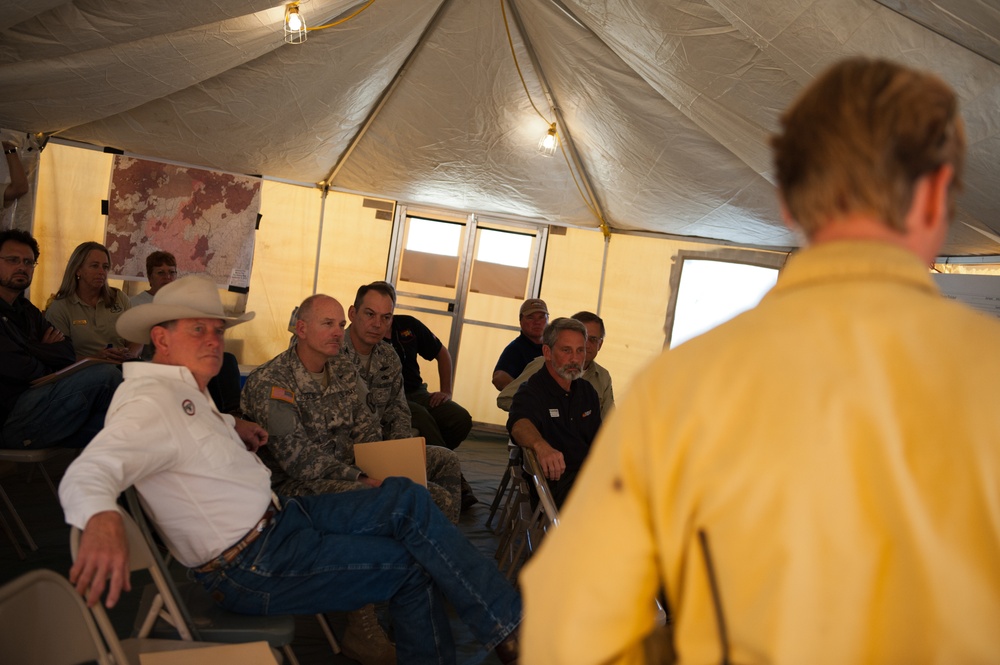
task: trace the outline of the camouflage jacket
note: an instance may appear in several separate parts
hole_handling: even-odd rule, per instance
[[[327,361],[329,380],[326,388],[307,372],[292,347],[255,370],[248,377],[241,399],[241,409],[246,416],[266,429],[269,435],[268,444],[261,449],[262,457],[275,472],[273,483],[276,490],[287,495],[310,494],[343,491],[365,487],[356,481],[361,470],[354,465],[354,443],[382,440],[381,430],[373,413],[364,403],[362,382],[352,363],[336,355]]]
[[[376,412],[382,429],[382,439],[386,440],[406,438],[410,437],[411,417],[409,408],[403,389],[402,367],[398,356],[389,341],[381,341],[372,348],[370,367],[366,370],[362,359],[354,349],[348,328],[340,355],[351,360],[363,380],[364,385],[362,397],[370,408]]]

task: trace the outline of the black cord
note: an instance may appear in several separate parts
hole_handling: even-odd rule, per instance
[[[708,537],[704,529],[699,529],[698,536],[704,559],[713,601],[722,654],[721,665],[730,665],[730,648],[727,628],[718,584],[708,542]]]

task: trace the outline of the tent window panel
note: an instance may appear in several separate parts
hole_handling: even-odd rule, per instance
[[[39,167],[34,226],[32,233],[40,245],[41,261],[34,274],[30,294],[31,301],[43,310],[49,298],[57,291],[70,256],[77,245],[87,241],[103,241],[106,218],[102,214],[102,200],[108,196],[113,156],[99,151],[80,148],[50,142],[42,153]],[[111,280],[110,284],[119,288],[122,284],[119,280]]]
[[[528,234],[481,228],[478,232],[469,290],[470,292],[497,296],[521,301],[526,297],[533,249],[535,238],[534,234]]]
[[[788,253],[734,248],[719,248],[708,250],[696,247],[695,249],[681,249],[674,258],[670,276],[670,298],[665,318],[664,330],[666,335],[665,345],[671,348],[755,306],[776,281],[778,272],[788,257]],[[686,270],[688,278],[683,278]]]
[[[465,225],[408,216],[407,221],[404,248],[400,264],[399,281],[404,282],[439,287],[444,293],[433,292],[425,293],[426,289],[417,289],[421,294],[448,297],[453,297],[458,278],[459,262],[459,253],[464,233]],[[414,290],[404,285],[401,290]]]
[[[507,298],[523,300],[525,295],[529,274],[528,267],[520,268],[479,261],[473,263],[473,271],[470,286],[470,291],[476,293],[489,294]]]
[[[778,269],[755,265],[714,260],[700,260],[689,258],[680,260],[680,278],[673,315],[673,325],[669,332],[670,348],[674,348],[686,341],[707,331],[756,306],[764,295],[775,285]]]
[[[241,364],[258,365],[274,357],[287,348],[290,337],[287,327],[291,310],[313,291],[321,199],[315,189],[264,180],[261,192],[261,221],[256,233],[253,266],[246,306],[248,310],[257,312],[256,318],[248,324],[235,327],[226,333],[228,351],[236,355]]]
[[[623,396],[635,375],[662,352],[664,340],[663,323],[669,299],[669,282],[671,258],[681,247],[681,243],[670,240],[620,234],[613,234],[609,246],[603,298],[600,314],[605,321],[606,337],[598,362],[609,370],[613,378],[616,396]]]
[[[456,288],[459,261],[457,256],[451,257],[428,253],[409,250],[404,250],[400,272],[400,282],[411,282],[441,287],[452,290]]]

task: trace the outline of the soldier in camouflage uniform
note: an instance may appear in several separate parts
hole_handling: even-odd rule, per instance
[[[354,363],[365,384],[365,397],[369,406],[376,409],[385,440],[410,437],[411,416],[403,388],[402,366],[398,356],[390,343],[384,339],[390,332],[396,293],[390,284],[381,281],[359,287],[354,305],[350,307],[348,313],[351,323],[344,341],[343,356]]]
[[[353,444],[409,436],[409,430],[385,432],[379,424],[376,411],[365,402],[366,389],[353,364],[338,354],[344,336],[343,308],[329,296],[317,295],[309,298],[300,306],[296,323],[296,344],[250,374],[242,394],[241,408],[245,415],[265,428],[269,434],[268,450],[279,468],[273,468],[275,488],[280,494],[293,495],[339,492],[378,486],[382,479],[367,478],[354,463]],[[457,523],[460,509],[460,465],[456,454],[445,448],[427,446],[428,489],[435,502],[452,522]],[[312,374],[304,363],[317,366],[321,371]]]

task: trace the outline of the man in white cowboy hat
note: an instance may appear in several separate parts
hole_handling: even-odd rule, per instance
[[[132,363],[125,367],[125,380],[110,406],[105,428],[67,471],[59,489],[68,523],[83,529],[79,553],[69,578],[93,605],[107,591],[106,604],[113,607],[123,589],[128,590],[128,555],[116,499],[121,491],[133,484],[172,553],[226,609],[249,614],[313,613],[354,609],[368,603],[388,600],[393,615],[400,663],[451,663],[455,657],[447,619],[438,592],[448,599],[479,640],[496,649],[505,663],[515,659],[512,634],[521,618],[520,597],[489,562],[457,530],[433,504],[426,490],[403,478],[387,478],[378,490],[277,500],[271,493],[269,472],[253,452],[268,439],[261,427],[218,412],[205,389],[208,381],[220,368],[225,329],[253,318],[253,312],[235,318],[224,313],[215,285],[205,277],[187,276],[162,288],[150,303],[128,310],[117,322],[118,331],[124,338],[155,345],[153,363]]]

